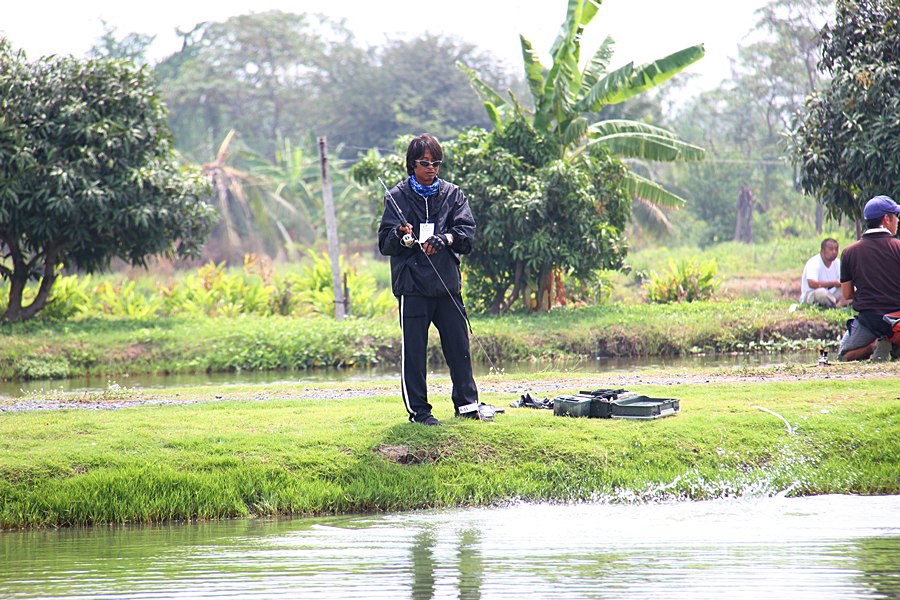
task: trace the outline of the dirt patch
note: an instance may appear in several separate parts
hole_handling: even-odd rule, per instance
[[[381,445],[375,450],[377,454],[394,463],[406,465],[412,465],[424,463],[435,463],[447,458],[453,454],[459,451],[459,446],[450,438],[447,444],[439,448],[413,448],[403,445]],[[495,454],[494,448],[486,444],[481,444],[472,450],[467,456],[479,463],[489,461]]]
[[[800,283],[801,267],[796,274],[790,273],[775,274],[767,276],[743,277],[733,277],[724,280],[720,288],[722,292],[732,296],[741,298],[765,296],[777,299],[796,300],[800,294]]]
[[[382,445],[375,451],[389,461],[405,465],[413,465],[423,463],[431,463],[438,462],[443,456],[444,452],[438,448],[417,448],[411,449],[407,446],[400,446]]]
[[[111,362],[123,362],[134,361],[144,357],[149,351],[148,347],[143,344],[132,344],[126,347],[108,351],[108,357]]]

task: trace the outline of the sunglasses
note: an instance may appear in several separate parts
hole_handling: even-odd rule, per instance
[[[438,168],[442,165],[442,161],[440,160],[430,162],[426,160],[415,160],[414,162],[418,165],[425,168],[431,167]]]

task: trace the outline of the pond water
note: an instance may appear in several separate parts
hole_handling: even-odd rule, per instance
[[[138,375],[109,378],[78,378],[59,380],[39,380],[20,382],[0,382],[0,397],[19,397],[42,390],[61,389],[65,392],[102,391],[113,381],[121,386],[148,389],[185,386],[286,383],[344,382],[388,380],[399,380],[399,370],[395,368],[348,368],[344,369],[313,369],[305,371],[282,371],[167,375]],[[698,355],[684,357],[656,357],[577,359],[553,361],[526,361],[496,365],[506,373],[570,372],[593,373],[615,373],[641,368],[658,368],[754,366],[776,364],[817,364],[817,352],[797,352],[795,353]],[[476,378],[490,373],[488,365],[477,363],[473,365]],[[432,366],[432,375],[450,377],[445,365]]]
[[[831,599],[900,597],[900,496],[864,497],[834,495],[802,498],[769,497],[654,504],[523,504],[504,507],[292,520],[253,519],[160,526],[49,530],[0,533],[0,598],[241,598],[384,598],[439,599],[545,598],[666,599],[739,598]]]

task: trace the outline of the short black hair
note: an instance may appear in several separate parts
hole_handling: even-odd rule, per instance
[[[421,158],[424,154],[426,149],[431,151],[432,156],[432,160],[443,161],[443,153],[439,142],[435,137],[427,133],[423,133],[412,140],[408,147],[406,157],[406,166],[408,175],[413,175],[415,166],[415,161]]]
[[[873,229],[881,227],[885,215],[877,218],[871,219],[866,220],[867,229]]]
[[[834,243],[835,245],[839,245],[837,241],[833,238],[825,238],[821,243],[820,247],[820,251],[824,251],[826,245],[830,243]]]

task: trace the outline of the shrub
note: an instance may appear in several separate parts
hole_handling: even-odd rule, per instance
[[[313,314],[330,315],[334,314],[334,292],[332,280],[330,258],[324,253],[318,256],[313,250],[307,250],[312,264],[304,267],[301,274],[284,276],[298,296],[298,300],[307,306]],[[360,273],[349,267],[341,256],[340,261],[340,271],[346,274],[346,283],[349,295],[350,312],[353,316],[370,317],[387,314],[396,307],[396,302],[389,289],[379,291],[374,277],[366,273]]]
[[[669,270],[661,275],[651,271],[649,283],[644,284],[648,300],[655,303],[690,302],[701,300],[708,300],[714,298],[716,290],[721,282],[716,279],[717,265],[715,260],[710,260],[700,264],[693,258],[681,259],[678,263],[669,260]]]
[[[59,357],[49,356],[47,357],[29,357],[21,359],[15,366],[16,374],[16,379],[27,380],[58,379],[70,376],[70,366],[65,357]]]

